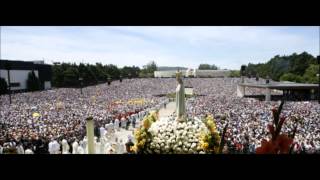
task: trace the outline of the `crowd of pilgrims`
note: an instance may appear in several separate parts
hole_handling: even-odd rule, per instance
[[[12,94],[12,102],[10,106],[8,95],[1,95],[0,100],[0,154],[10,153],[27,154],[58,154],[63,153],[86,154],[86,117],[92,117],[95,121],[95,144],[99,146],[97,153],[109,154],[131,152],[125,148],[131,146],[135,140],[130,135],[126,140],[115,137],[115,133],[121,128],[125,129],[137,127],[145,115],[152,109],[159,109],[169,102],[167,97],[162,95],[174,92],[177,84],[175,78],[150,78],[146,79],[126,79],[121,82],[113,81],[110,85],[104,84],[83,88],[82,93],[80,89],[68,88],[61,88],[44,91]],[[204,117],[208,114],[214,114],[218,130],[221,134],[226,123],[229,123],[226,135],[225,153],[254,153],[263,138],[270,138],[267,128],[267,124],[272,122],[272,113],[271,109],[279,105],[278,101],[267,102],[252,98],[241,98],[236,96],[236,85],[240,82],[240,78],[189,78],[184,80],[185,86],[191,86],[196,96],[187,100],[187,115],[194,117]],[[282,132],[290,133],[294,130],[295,123],[299,123],[294,140],[294,153],[320,153],[320,107],[317,101],[286,101],[281,115],[287,116]],[[246,94],[264,94],[264,89],[246,89]],[[143,100],[143,103],[127,103],[134,99]],[[272,92],[272,94],[281,94],[281,92]],[[40,113],[35,118],[34,113]],[[297,122],[293,119],[302,119]],[[255,80],[245,79],[254,82]]]

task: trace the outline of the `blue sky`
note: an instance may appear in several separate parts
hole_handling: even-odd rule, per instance
[[[260,27],[248,26],[175,26],[100,26],[86,27],[76,26],[72,27],[64,26],[48,26],[44,27],[36,26],[11,27],[1,26],[1,58],[13,60],[45,60],[45,62],[50,64],[57,61],[61,62],[92,63],[100,62],[103,64],[115,64],[122,68],[125,65],[134,65],[142,67],[151,60],[155,60],[159,66],[182,66],[195,68],[201,63],[215,64],[221,68],[234,69],[239,69],[242,64],[265,62],[276,55],[289,55],[295,52],[298,53],[305,51],[315,56],[319,54],[319,27],[314,27],[310,26],[306,27],[301,26],[297,27],[267,26]]]

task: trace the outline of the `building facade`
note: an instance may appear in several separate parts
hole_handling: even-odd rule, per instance
[[[51,65],[46,64],[42,61],[29,62],[25,61],[0,60],[0,77],[5,79],[8,85],[8,70],[9,68],[10,83],[12,92],[13,91],[23,91],[27,90],[27,84],[28,74],[33,71],[40,81],[40,86],[42,90],[51,88],[52,74],[52,72]]]
[[[186,77],[210,78],[210,77],[214,78],[219,77],[227,77],[230,75],[231,71],[229,70],[202,70],[194,69],[196,70],[190,69],[186,70],[181,70],[182,74]],[[166,78],[175,77],[176,75],[176,71],[155,71],[154,73],[154,77],[162,78]]]

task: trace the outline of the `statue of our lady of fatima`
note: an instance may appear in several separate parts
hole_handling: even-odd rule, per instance
[[[178,83],[178,85],[176,89],[176,112],[177,116],[176,120],[181,121],[185,121],[186,117],[185,116],[185,94],[184,85],[182,79],[182,72],[181,72],[178,70],[176,74],[176,78]]]

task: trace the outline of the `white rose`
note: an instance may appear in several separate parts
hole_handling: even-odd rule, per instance
[[[173,145],[173,149],[176,150],[178,146],[179,145],[174,144],[176,145]]]
[[[182,135],[185,136],[187,135],[187,131],[183,131]]]

